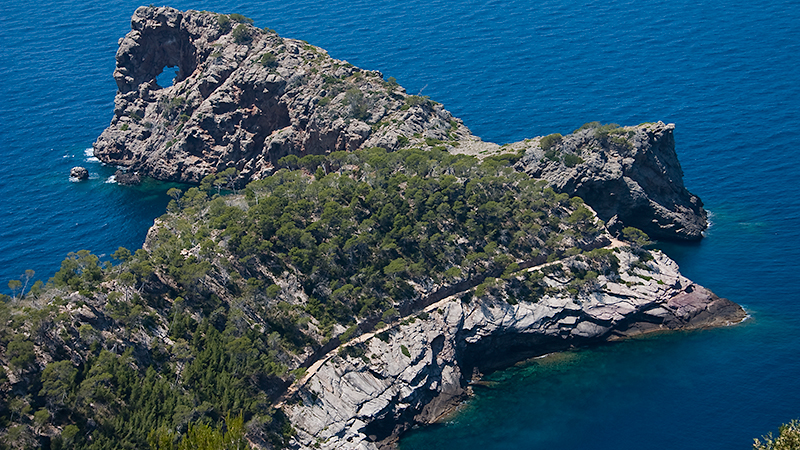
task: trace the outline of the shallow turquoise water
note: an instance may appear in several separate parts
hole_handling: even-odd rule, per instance
[[[658,120],[676,123],[676,143],[688,187],[705,201],[714,222],[705,241],[694,245],[662,245],[689,277],[748,308],[753,319],[734,328],[638,340],[578,353],[558,363],[517,368],[497,373],[495,387],[481,390],[462,413],[447,424],[415,432],[402,440],[401,448],[477,449],[546,448],[747,448],[752,439],[800,415],[798,286],[797,262],[800,257],[800,197],[793,192],[800,173],[797,125],[800,121],[800,4],[786,0],[762,4],[740,1],[698,2],[494,1],[341,1],[245,2],[221,1],[173,1],[175,7],[242,13],[288,37],[300,38],[328,49],[332,56],[397,78],[412,93],[423,93],[441,102],[483,139],[502,143],[553,132],[566,133],[591,120],[629,124]],[[50,277],[68,252],[85,248],[106,255],[120,246],[139,247],[152,220],[162,213],[167,202],[164,184],[130,188],[104,183],[114,170],[91,160],[84,152],[111,119],[115,86],[112,77],[117,40],[129,30],[129,17],[138,4],[130,1],[33,3],[25,0],[10,0],[0,5],[0,179],[0,189],[6,212],[0,216],[0,280],[16,278],[30,267],[42,278]],[[85,164],[94,178],[85,184],[66,180],[70,166]]]

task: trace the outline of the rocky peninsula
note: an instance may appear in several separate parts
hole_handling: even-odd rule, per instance
[[[114,77],[118,86],[113,120],[94,145],[95,157],[121,168],[117,176],[131,184],[144,177],[195,184],[184,191],[170,188],[168,213],[154,221],[142,249],[115,251],[113,265],[84,250],[70,254],[47,285],[39,283],[0,304],[0,361],[5,373],[0,389],[8,401],[5,440],[54,448],[167,447],[180,440],[230,432],[238,442],[261,448],[392,449],[401,434],[415,425],[430,423],[470,395],[470,385],[489,372],[538,355],[655,332],[727,326],[745,318],[742,308],[681,275],[675,262],[651,247],[649,239],[699,240],[707,224],[701,201],[684,187],[671,125],[658,122],[627,126],[589,123],[567,135],[553,134],[504,145],[483,142],[439,104],[429,98],[407,94],[395,80],[329,57],[323,49],[255,27],[245,16],[141,6],[132,17],[132,31],[120,40]],[[172,86],[158,86],[157,78],[167,66],[179,68]]]
[[[158,8],[139,8],[132,18],[132,31],[120,41],[114,77],[118,85],[113,121],[94,144],[94,153],[101,161],[161,180],[199,183],[205,176],[236,168],[238,185],[270,175],[281,158],[291,155],[299,157],[372,147],[388,149],[444,147],[447,151],[482,157],[504,151],[526,152],[518,167],[534,177],[546,180],[559,192],[582,197],[615,232],[631,225],[658,239],[699,240],[708,223],[700,199],[686,190],[674,146],[673,126],[659,122],[630,127],[590,125],[566,137],[552,135],[503,146],[482,141],[441,105],[427,98],[408,94],[392,79],[386,82],[380,72],[364,70],[328,56],[327,51],[302,41],[280,37],[273,32],[214,13]],[[172,86],[159,86],[155,79],[167,67],[179,68]]]

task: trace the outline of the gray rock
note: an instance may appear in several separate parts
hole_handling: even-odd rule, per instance
[[[393,327],[381,339],[377,336],[358,344],[364,352],[364,357],[333,356],[297,391],[302,403],[291,403],[283,408],[298,432],[294,442],[298,448],[347,449],[363,448],[376,449],[391,446],[402,432],[418,424],[430,423],[451,409],[468,395],[474,376],[529,358],[579,345],[603,342],[660,330],[692,329],[737,323],[744,318],[744,311],[737,305],[716,295],[681,276],[674,262],[660,252],[653,252],[654,260],[649,263],[650,270],[637,272],[652,279],[646,286],[641,277],[601,281],[595,290],[574,297],[546,296],[536,303],[520,302],[514,306],[504,301],[483,299],[466,304],[455,298],[446,299],[429,307],[427,319]],[[632,269],[630,263],[637,259],[622,249],[618,254],[623,274]]]
[[[84,167],[78,166],[74,167],[70,170],[70,177],[73,178],[80,180],[85,180],[89,178],[89,174],[88,170]]]
[[[141,176],[138,172],[130,171],[117,170],[115,173],[114,178],[118,184],[123,185],[136,185],[140,184],[142,180]]]
[[[363,70],[329,57],[325,51],[301,41],[289,39],[246,25],[252,39],[245,43],[236,43],[229,30],[220,27],[215,13],[191,11],[183,12],[167,7],[139,7],[132,18],[132,31],[121,40],[116,57],[117,65],[114,75],[118,87],[113,122],[94,143],[95,155],[103,162],[125,167],[157,179],[197,183],[205,176],[234,166],[241,172],[240,184],[271,174],[280,158],[343,151],[379,145],[391,150],[399,147],[403,137],[411,138],[415,135],[447,140],[454,118],[439,105],[427,101],[406,109],[407,93],[383,80],[380,72]],[[154,80],[164,67],[179,67],[173,86],[161,87]],[[262,63],[262,56],[273,54],[274,62]]]
[[[595,210],[611,231],[619,232],[623,227],[631,226],[644,230],[651,238],[664,239],[699,240],[707,226],[707,214],[700,199],[684,187],[682,170],[677,158],[673,133],[674,125],[657,122],[631,127],[621,127],[606,134],[595,128],[582,129],[565,137],[545,151],[541,146],[542,139],[537,139],[530,144],[518,167],[533,176],[547,180],[555,190],[580,197]]]

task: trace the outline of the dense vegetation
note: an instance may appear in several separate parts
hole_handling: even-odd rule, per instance
[[[602,249],[604,228],[580,199],[558,194],[542,183],[512,169],[518,155],[500,155],[479,160],[473,157],[413,149],[390,152],[374,147],[352,153],[284,157],[273,176],[252,183],[238,193],[234,168],[206,178],[198,188],[170,191],[169,213],[158,219],[143,248],[133,253],[120,247],[111,264],[84,250],[70,255],[47,285],[15,283],[15,298],[0,302],[0,348],[4,348],[0,406],[1,448],[148,448],[185,448],[199,433],[223,440],[242,430],[250,440],[281,447],[293,431],[271,404],[302,371],[302,363],[333,338],[341,341],[415,311],[423,300],[445,289],[462,286],[464,301],[485,296],[508,302],[533,301],[548,293],[557,294],[542,280],[546,273],[564,273],[572,279],[565,296],[592,289],[599,274],[613,276],[617,268],[613,251]],[[547,261],[557,263],[534,271],[521,270]]]

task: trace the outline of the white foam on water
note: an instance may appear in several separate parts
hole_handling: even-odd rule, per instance
[[[116,183],[116,179],[115,175],[110,175],[105,181],[106,184],[112,184]]]

